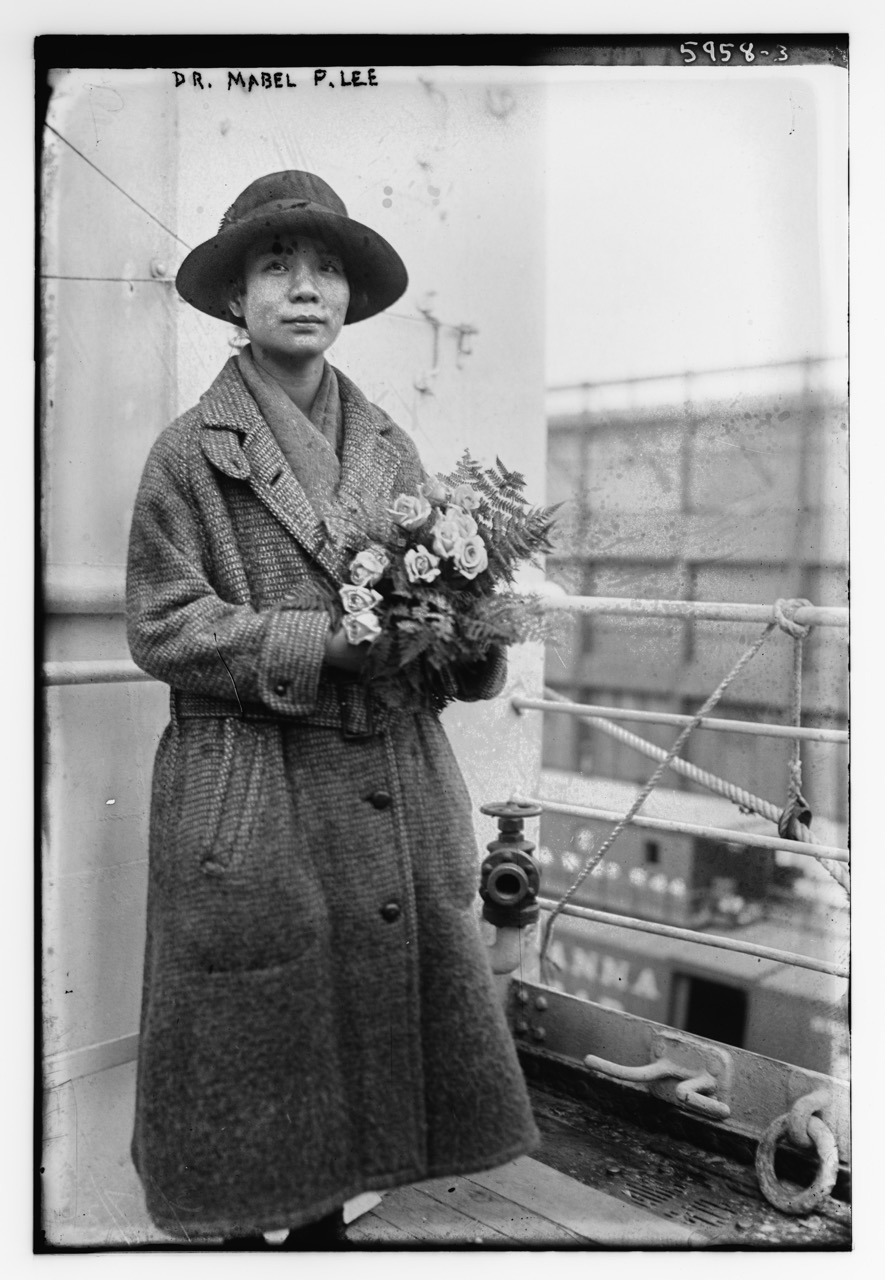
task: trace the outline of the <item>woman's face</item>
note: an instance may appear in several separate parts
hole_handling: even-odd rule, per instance
[[[337,338],[343,325],[350,299],[350,290],[341,259],[320,241],[305,237],[291,236],[257,244],[248,251],[244,265],[242,289],[232,298],[231,310],[243,320],[254,348],[269,362],[292,368],[321,357]]]

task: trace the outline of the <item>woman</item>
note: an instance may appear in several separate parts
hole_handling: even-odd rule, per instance
[[[474,916],[478,860],[468,794],[436,712],[382,706],[359,677],[367,650],[331,628],[317,585],[344,582],[348,562],[330,530],[361,519],[364,505],[414,491],[425,476],[411,440],[323,357],[344,324],[363,320],[395,302],[408,284],[402,260],[380,235],[350,219],[336,193],[315,175],[288,170],[252,182],[226,213],[218,234],[190,253],[177,275],[178,292],[197,309],[245,328],[252,344],[228,362],[200,402],[162,433],[148,459],[134,511],[128,570],[128,634],[133,657],[144,670],[171,685],[171,718],[159,745],[153,782],[147,939],[133,1155],[154,1221],[172,1235],[244,1237],[308,1227],[290,1240],[314,1241],[338,1228],[342,1203],[361,1192],[498,1165],[534,1147],[538,1136]],[[468,699],[492,697],[504,682],[504,658],[495,653],[485,664],[456,674],[452,694]]]

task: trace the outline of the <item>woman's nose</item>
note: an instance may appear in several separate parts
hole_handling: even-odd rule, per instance
[[[290,295],[296,299],[306,299],[317,300],[319,296],[318,288],[315,274],[309,264],[303,261],[296,261],[291,267],[289,277],[289,287]]]

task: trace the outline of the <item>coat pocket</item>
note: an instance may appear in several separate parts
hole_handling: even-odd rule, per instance
[[[203,723],[212,725],[212,733],[203,732],[197,749],[198,757],[192,776],[183,779],[185,792],[184,815],[193,823],[194,847],[202,872],[210,876],[220,876],[239,869],[248,862],[252,835],[259,815],[265,770],[266,735],[259,729],[229,717]]]

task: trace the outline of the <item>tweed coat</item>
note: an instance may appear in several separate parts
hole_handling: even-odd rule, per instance
[[[134,510],[127,579],[129,644],[137,665],[171,686],[171,717],[157,750],[152,794],[148,915],[133,1155],[154,1221],[172,1234],[197,1237],[293,1227],[322,1216],[360,1192],[493,1166],[533,1148],[538,1141],[518,1060],[502,1013],[475,915],[478,857],[469,796],[437,714],[429,710],[403,712],[373,705],[360,682],[337,680],[323,662],[326,614],[303,606],[304,588],[324,574],[340,583],[343,566],[231,359],[204,397],[159,437],[148,459]],[[340,499],[357,515],[363,497],[391,499],[422,477],[420,462],[409,438],[339,372],[344,422]],[[492,697],[504,680],[499,656],[461,681],[463,698]]]

